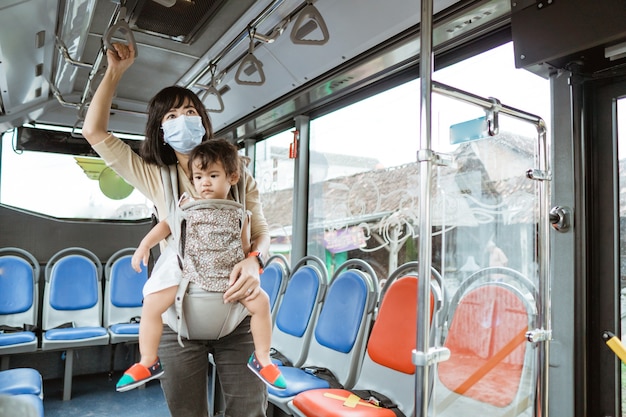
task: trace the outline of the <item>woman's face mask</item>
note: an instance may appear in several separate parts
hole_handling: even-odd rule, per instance
[[[162,128],[164,133],[164,141],[172,147],[176,152],[183,154],[189,154],[194,147],[201,143],[206,132],[200,116],[186,116],[182,115],[173,119],[167,121],[162,124]]]

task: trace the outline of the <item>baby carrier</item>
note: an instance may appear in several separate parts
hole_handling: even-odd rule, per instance
[[[228,289],[229,277],[235,265],[244,258],[241,235],[244,222],[244,212],[242,204],[229,200],[206,199],[187,202],[179,208],[181,227],[181,233],[179,239],[179,251],[183,273],[183,277],[207,291],[224,292]]]
[[[179,343],[183,345],[182,338],[201,340],[215,340],[231,333],[249,313],[241,303],[223,303],[223,287],[212,289],[206,274],[208,264],[196,261],[203,256],[194,256],[195,261],[191,261],[192,257],[182,256],[182,268],[187,268],[179,285],[174,304],[164,314],[164,321],[172,329],[177,331]],[[215,210],[217,206],[228,208],[227,217],[231,217],[230,223],[233,225],[234,213],[245,213],[245,180],[245,174],[231,191],[236,201],[224,200],[204,200],[187,203],[182,208],[187,218],[184,222],[174,221],[170,226],[174,240],[171,244],[180,243],[179,255],[184,255],[184,251],[191,252],[196,255],[212,242],[187,235],[186,230],[202,230],[202,227],[189,227],[188,221],[196,221],[214,223],[219,220],[217,218],[198,220],[205,215],[201,214],[210,204]],[[171,213],[178,211],[177,204],[179,199],[178,188],[178,176],[176,165],[161,168],[162,178],[166,200]],[[241,249],[241,228],[239,221],[241,214],[237,219],[237,227],[231,229],[227,233],[238,233],[238,239],[228,239],[239,243],[240,251],[236,251],[239,260],[243,259],[243,249]],[[226,281],[232,270],[232,264],[226,275]],[[222,271],[228,269],[225,264],[230,262],[223,262]],[[190,240],[197,243],[186,244]],[[186,223],[185,230],[181,227]]]

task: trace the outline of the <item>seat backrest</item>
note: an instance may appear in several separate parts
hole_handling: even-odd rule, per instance
[[[406,276],[394,280],[388,287],[381,301],[377,317],[374,323],[369,339],[366,353],[360,373],[354,389],[359,390],[372,390],[382,394],[391,399],[407,416],[412,414],[414,408],[415,378],[415,366],[412,361],[412,353],[416,346],[417,324],[417,302],[418,280],[416,276]]]
[[[435,269],[431,267],[430,296],[430,301],[429,305],[431,330],[430,335],[430,343],[434,346],[440,346],[441,334],[445,318],[446,304],[445,286],[442,278],[439,272]],[[411,276],[415,278],[419,277],[419,263],[416,261],[409,261],[399,266],[390,274],[383,287],[379,296],[381,300],[385,295],[389,287],[398,279],[404,277]]]
[[[448,316],[448,330],[444,345],[450,350],[450,359],[439,364],[438,371],[439,382],[451,393],[436,405],[438,412],[442,413],[453,403],[457,404],[447,412],[454,414],[461,408],[466,409],[477,403],[490,405],[502,409],[514,403],[523,385],[531,385],[522,383],[525,363],[532,359],[532,351],[526,347],[526,333],[534,324],[535,308],[529,297],[513,285],[505,282],[476,282],[473,286],[465,287],[463,293],[455,296],[449,305],[454,314]],[[527,392],[523,398],[526,404],[533,392]]]
[[[278,254],[270,257],[267,262],[263,272],[260,277],[262,289],[268,294],[270,302],[270,307],[274,321],[278,310],[277,306],[278,306],[285,290],[289,278],[290,272],[287,259],[282,255]]]
[[[74,323],[75,327],[92,326],[100,327],[102,323],[102,289],[101,285],[102,269],[102,264],[94,253],[86,249],[78,247],[72,247],[61,250],[52,256],[45,267],[45,278],[44,297],[42,309],[42,330],[48,330],[70,322]]]
[[[378,297],[378,280],[374,270],[365,262],[359,259],[353,259],[345,262],[336,269],[330,283],[316,323],[308,354],[302,367],[313,366],[326,368],[331,371],[340,383],[347,388],[353,386],[364,356],[367,339],[373,318]]]
[[[406,416],[413,415],[415,407],[414,397],[415,393],[415,366],[411,358],[416,347],[418,315],[418,293],[419,281],[417,275],[417,262],[410,262],[397,268],[387,280],[383,289],[377,316],[370,335],[365,356],[359,377],[354,387],[355,390],[373,390],[390,398]],[[430,277],[430,305],[431,343],[435,344],[433,327],[443,305],[443,297],[439,281]]]
[[[143,297],[142,293],[144,284],[148,278],[147,267],[142,265],[142,271],[139,273],[134,270],[131,265],[131,261],[135,248],[125,248],[116,252],[110,257],[105,265],[105,285],[103,323],[104,327],[108,327],[113,324],[122,323],[128,323],[132,318],[141,316],[141,312]]]
[[[38,262],[32,254],[20,248],[1,248],[0,253],[0,324],[15,327],[21,327],[25,324],[37,325],[38,311],[39,283],[40,267]]]
[[[327,285],[328,280],[325,264],[318,258],[314,256],[305,256],[294,267],[278,310],[272,336],[272,347],[290,360],[294,366],[298,367],[302,364],[306,356],[314,325]]]

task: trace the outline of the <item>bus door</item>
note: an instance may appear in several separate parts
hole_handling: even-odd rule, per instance
[[[614,76],[604,77],[600,74],[592,78],[579,75],[572,75],[569,82],[574,104],[574,113],[578,108],[581,119],[577,124],[581,139],[580,146],[574,146],[574,177],[577,181],[574,194],[578,204],[575,223],[581,229],[576,234],[578,244],[575,248],[576,258],[575,280],[573,284],[576,306],[574,310],[574,364],[576,387],[587,387],[586,392],[576,392],[576,397],[586,398],[587,415],[625,415],[624,374],[626,367],[606,344],[605,332],[610,332],[623,340],[626,321],[626,173],[626,78]],[[577,409],[585,409],[584,404],[577,404]]]

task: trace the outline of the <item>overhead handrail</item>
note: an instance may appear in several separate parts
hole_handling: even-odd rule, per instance
[[[215,56],[208,65],[204,68],[189,82],[185,86],[189,88],[196,86],[201,79],[211,70],[212,66],[217,66],[220,61],[231,51],[234,49],[249,36],[249,30],[247,28],[241,32],[235,38]],[[273,13],[285,0],[275,0],[263,10],[248,26],[248,28],[253,27],[255,28]],[[229,68],[227,68],[222,72],[227,72]]]
[[[77,67],[91,70],[83,93],[80,102],[70,102],[64,99],[61,93],[54,83],[48,79],[46,80],[51,89],[54,96],[62,107],[77,109],[78,113],[77,119],[71,130],[71,136],[76,137],[82,137],[82,135],[76,133],[84,119],[89,103],[89,99],[95,90],[92,84],[95,77],[104,75],[102,69],[99,69],[104,54],[101,49],[94,63],[87,63],[75,60],[71,57],[67,48],[63,41],[57,35],[56,44],[58,49],[66,63],[73,65]],[[135,56],[137,56],[137,49],[135,40],[131,30],[126,21],[126,7],[119,7],[116,17],[115,13],[110,21],[117,20],[117,23],[110,26],[103,35],[102,41],[107,48],[112,48],[111,40],[114,34],[118,31],[123,34],[128,43],[133,45],[135,52]],[[139,116],[146,116],[145,112],[129,110],[116,109],[116,113],[121,113]]]
[[[493,104],[491,108],[487,110],[488,134],[491,136],[495,136],[499,134],[499,109],[502,103],[498,99],[493,97],[489,97],[489,98]]]
[[[117,32],[119,32],[127,42],[130,45],[132,45],[135,52],[135,57],[139,56],[135,41],[133,33],[131,29],[126,20],[126,7],[121,7],[117,18],[117,22],[106,30],[104,35],[103,40],[108,50],[113,49],[111,41],[113,35]]]
[[[195,84],[196,86],[205,90],[200,96],[200,100],[204,103],[207,111],[210,112],[220,113],[224,111],[224,105],[223,100],[219,92],[216,87],[217,83],[217,79],[215,75],[216,71],[216,67],[214,65],[211,69],[211,80],[210,85]],[[207,106],[205,101],[210,98],[217,100],[218,107],[214,108]]]
[[[84,118],[78,117],[72,128],[70,132],[70,136],[74,138],[83,138],[82,134],[82,128],[84,120]],[[81,132],[81,133],[77,133],[77,132],[80,128]]]
[[[241,61],[235,76],[235,80],[238,84],[245,85],[254,85],[259,86],[265,83],[265,75],[262,68],[263,63],[254,56],[254,50],[255,46],[254,43],[256,28],[249,28],[249,36],[250,40],[248,52]],[[242,73],[249,68],[255,70],[250,73],[257,72],[258,74],[259,80],[241,78]]]
[[[328,42],[329,38],[329,33],[326,24],[319,11],[310,1],[307,1],[307,5],[300,11],[292,29],[290,36],[291,40],[294,44],[315,45],[322,45]],[[317,29],[321,30],[322,39],[311,39],[305,37]]]
[[[217,66],[225,56],[239,46],[244,40],[250,36],[250,28],[254,28],[253,38],[266,43],[271,43],[282,34],[289,24],[310,2],[305,2],[297,7],[277,24],[268,35],[261,35],[255,30],[259,25],[277,10],[284,0],[275,0],[270,4],[254,19],[249,23],[247,28],[242,31],[226,46],[221,50],[212,58],[207,66],[202,69],[188,82],[184,86],[188,88],[196,86],[203,88],[198,83],[210,70],[212,66]],[[238,59],[223,68],[222,74],[228,73],[240,60]]]
[[[57,35],[56,38],[56,45],[64,59],[67,63],[75,66],[81,68],[86,68],[91,69],[94,65],[90,63],[86,63],[73,59],[70,55],[66,45],[63,42]]]

